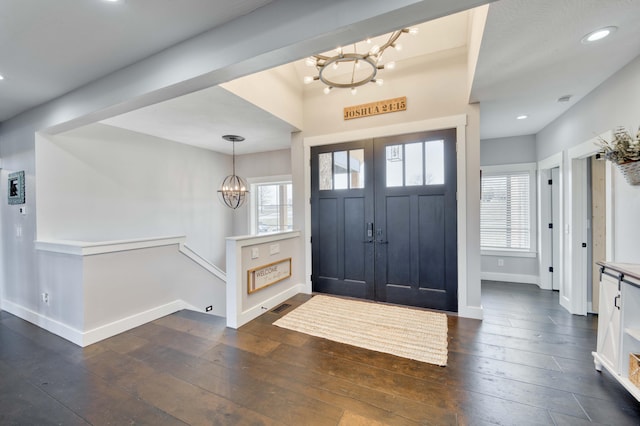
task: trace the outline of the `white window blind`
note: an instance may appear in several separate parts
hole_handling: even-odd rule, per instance
[[[488,248],[527,250],[531,249],[531,230],[530,174],[527,170],[519,172],[509,172],[483,175],[481,185],[482,192],[481,205],[481,246]]]

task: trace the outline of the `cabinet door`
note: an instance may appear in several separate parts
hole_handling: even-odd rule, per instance
[[[608,363],[613,370],[619,373],[620,337],[620,309],[621,303],[617,280],[603,273],[600,288],[600,310],[598,320],[598,328],[597,351],[603,360]]]

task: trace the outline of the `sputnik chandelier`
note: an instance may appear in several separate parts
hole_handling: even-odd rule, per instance
[[[318,80],[325,84],[324,93],[328,94],[335,88],[348,88],[355,96],[358,87],[371,82],[381,86],[384,81],[380,78],[376,78],[379,70],[395,68],[395,62],[382,63],[382,57],[386,49],[391,47],[401,51],[401,46],[397,41],[402,34],[407,33],[414,35],[418,33],[418,28],[405,28],[391,33],[386,43],[379,45],[375,44],[363,53],[358,53],[358,45],[354,43],[352,52],[348,52],[342,47],[336,48],[334,57],[320,54],[309,57],[305,61],[305,65],[317,68],[318,74],[314,76],[305,76],[303,82],[309,84]],[[371,39],[366,39],[365,46],[371,45]]]
[[[227,206],[233,209],[236,209],[242,206],[246,201],[247,195],[249,192],[247,182],[235,173],[235,143],[246,140],[244,137],[235,135],[224,135],[222,138],[233,143],[233,163],[232,174],[225,177],[219,190],[217,191],[222,202]]]

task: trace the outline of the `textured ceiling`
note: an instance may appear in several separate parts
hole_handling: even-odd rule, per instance
[[[216,86],[101,121],[101,123],[194,146],[228,154],[232,153],[232,144],[221,139],[221,135],[238,133],[238,129],[242,129],[240,136],[245,137],[245,141],[236,144],[236,154],[242,154],[290,148],[293,127],[263,110],[220,87]]]
[[[472,100],[481,102],[481,137],[484,139],[537,133],[618,70],[640,54],[640,0],[501,0],[490,6],[472,91]],[[611,25],[619,27],[617,31],[603,40],[587,45],[580,43],[583,36],[596,29]],[[557,99],[565,95],[572,95],[570,102],[558,103]],[[527,120],[516,120],[516,115],[527,114]]]
[[[1,0],[0,5],[0,73],[5,79],[0,82],[0,122],[34,106],[59,96],[159,51],[236,18],[271,2],[271,0],[181,0],[177,1],[157,0],[127,0],[117,3],[100,0]]]
[[[489,138],[538,133],[543,128],[640,53],[640,0],[501,0],[491,3],[472,90],[472,100],[481,103],[481,138]],[[65,0],[47,1],[3,0],[0,4],[0,73],[6,77],[0,84],[0,121],[61,95],[174,44],[270,3],[266,0],[200,0],[162,1],[162,7],[158,7],[159,0],[126,0],[120,4],[112,4],[99,0]],[[226,122],[225,111],[215,109],[221,100],[231,102],[236,117],[253,117],[242,126],[250,130],[252,122],[259,123],[259,132],[267,136],[271,125],[275,149],[279,148],[280,135],[289,129],[280,120],[268,119],[263,111],[241,101],[228,99],[229,93],[213,90],[187,100],[203,110],[195,111],[182,100],[149,107],[154,114],[165,117],[174,112],[184,118],[186,129],[177,129],[180,123],[165,119],[166,134],[152,128],[143,110],[128,118],[116,117],[109,123],[200,146],[205,144],[206,134],[222,134]],[[405,37],[403,55],[422,55],[459,45],[466,37],[466,17],[450,21],[442,20],[438,30],[421,30],[421,35],[430,34],[427,40]],[[580,44],[581,37],[594,29],[609,25],[619,26],[619,30],[610,37],[592,45]],[[212,131],[210,121],[201,118],[214,110],[222,128]],[[310,70],[297,63],[295,67],[301,79]],[[558,103],[557,98],[572,94],[570,102]],[[528,120],[514,120],[520,114],[529,114]],[[321,90],[315,82],[304,90]],[[265,150],[264,143],[254,149]],[[241,114],[235,108],[245,108]],[[212,99],[217,94],[223,98]]]

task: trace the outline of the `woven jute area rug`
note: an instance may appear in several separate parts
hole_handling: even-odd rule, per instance
[[[448,353],[447,344],[447,318],[445,314],[382,304],[320,295],[316,295],[300,306],[273,323],[277,326],[342,343],[442,366],[446,366]]]

